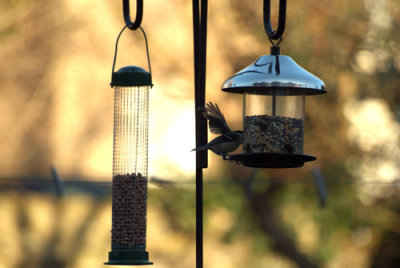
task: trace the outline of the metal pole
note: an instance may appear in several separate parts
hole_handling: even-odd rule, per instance
[[[194,46],[194,56],[195,104],[196,136],[196,147],[207,143],[207,120],[201,115],[205,105],[206,63],[206,52],[207,30],[207,12],[208,4],[207,0],[197,0],[193,0],[193,24]],[[207,151],[196,151],[196,268],[203,268],[203,169],[208,167]]]
[[[276,93],[274,90],[272,97],[272,116],[276,116]]]
[[[201,168],[196,168],[196,268],[203,268],[203,169]]]

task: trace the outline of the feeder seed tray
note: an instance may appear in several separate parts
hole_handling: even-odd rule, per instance
[[[302,167],[306,161],[307,162],[316,160],[316,157],[308,155],[301,154],[287,153],[246,153],[242,154],[238,154],[230,155],[226,156],[226,160],[233,161],[248,167],[259,168],[291,168]]]

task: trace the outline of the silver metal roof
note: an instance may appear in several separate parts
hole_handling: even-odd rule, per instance
[[[324,82],[309,72],[304,69],[288,56],[282,55],[264,55],[257,59],[254,63],[235,74],[229,78],[223,83],[222,90],[225,91],[235,93],[244,93],[270,95],[274,94],[291,95],[312,95],[326,93]]]

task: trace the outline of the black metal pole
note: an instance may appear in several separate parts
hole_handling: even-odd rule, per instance
[[[193,0],[193,25],[194,47],[194,73],[195,95],[195,114],[196,136],[196,147],[207,143],[207,120],[201,115],[205,105],[206,63],[206,52],[207,30],[207,10],[208,4],[207,0],[200,0],[200,6],[199,4],[199,0]],[[196,268],[203,268],[203,169],[208,167],[207,150],[196,151]]]
[[[196,268],[203,268],[203,169],[201,168],[196,168]]]

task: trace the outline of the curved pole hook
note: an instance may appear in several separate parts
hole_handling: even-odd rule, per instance
[[[135,30],[139,28],[141,24],[143,15],[143,0],[136,0],[136,5],[137,3],[136,10],[136,17],[134,23],[132,23],[130,16],[130,7],[129,0],[123,0],[123,13],[126,26],[131,30]]]
[[[263,3],[263,7],[264,27],[267,34],[270,39],[277,40],[281,38],[283,34],[285,29],[286,19],[286,0],[280,0],[279,5],[279,14],[278,27],[276,31],[273,30],[271,24],[271,1],[269,0],[264,0]]]

